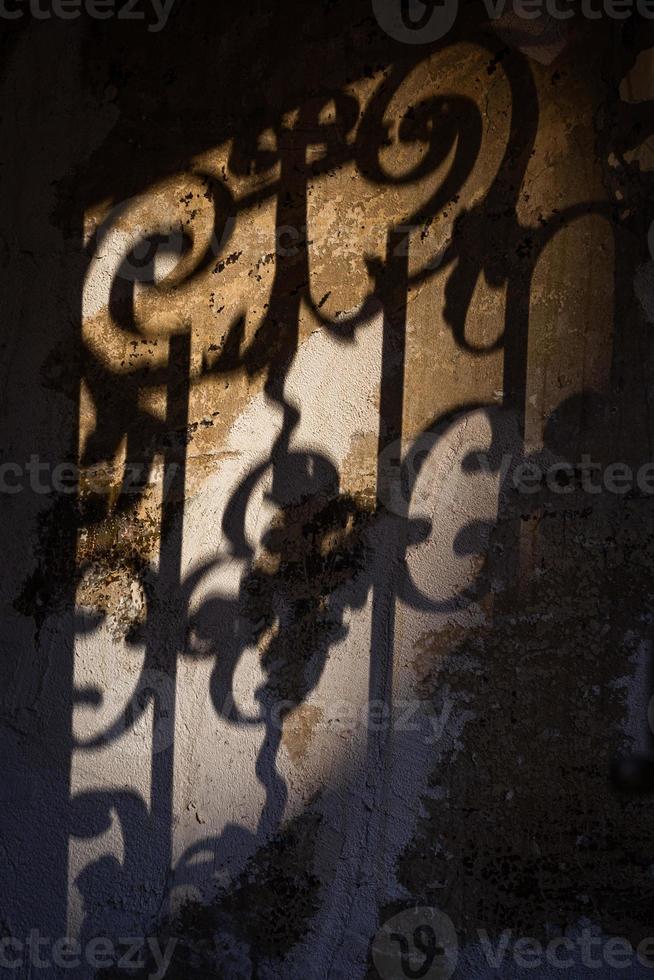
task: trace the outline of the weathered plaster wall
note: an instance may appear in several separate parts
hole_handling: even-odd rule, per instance
[[[367,11],[287,12],[201,15],[194,27],[180,15],[147,55],[131,37],[109,31],[106,53],[93,33],[70,25],[34,27],[8,40],[3,85],[31,121],[22,162],[7,185],[7,311],[6,458],[78,459],[83,469],[79,496],[9,497],[5,530],[7,630],[5,708],[11,792],[3,803],[7,881],[1,914],[6,935],[26,935],[33,926],[78,937],[172,935],[178,942],[169,976],[372,977],[371,942],[384,919],[417,903],[449,914],[460,936],[462,977],[485,977],[476,930],[542,937],[586,922],[635,941],[648,934],[653,885],[649,801],[618,794],[608,777],[617,750],[642,739],[651,626],[652,503],[640,494],[515,494],[510,476],[524,460],[641,464],[650,456],[650,272],[647,244],[647,145],[633,109],[652,97],[645,42],[583,24],[554,58],[469,15],[446,44],[409,50],[385,37]],[[56,84],[35,80],[24,68],[39,48]],[[2,122],[6,142],[16,146],[21,127],[10,116]],[[146,486],[120,492],[136,464]]]

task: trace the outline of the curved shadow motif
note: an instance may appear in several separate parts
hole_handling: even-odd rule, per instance
[[[294,708],[307,700],[323,675],[331,647],[346,635],[342,606],[332,600],[347,576],[357,581],[350,595],[351,608],[361,608],[371,590],[379,595],[385,584],[372,580],[365,537],[373,515],[341,491],[338,471],[324,453],[290,448],[302,409],[287,399],[286,378],[299,348],[302,305],[333,336],[350,343],[381,307],[385,318],[376,515],[393,510],[384,499],[385,468],[402,433],[406,304],[409,291],[446,270],[444,318],[460,350],[477,357],[504,350],[505,394],[503,409],[473,401],[435,420],[399,462],[408,474],[393,556],[401,563],[409,545],[428,530],[408,517],[420,469],[408,464],[417,451],[438,444],[466,413],[486,412],[492,434],[490,457],[500,451],[502,410],[515,414],[519,435],[524,424],[529,303],[534,269],[548,242],[572,221],[590,214],[608,214],[606,204],[593,202],[569,208],[535,230],[519,223],[517,205],[538,127],[538,97],[527,59],[514,55],[504,67],[511,97],[510,136],[499,169],[483,199],[457,217],[451,240],[440,259],[412,272],[396,246],[408,238],[407,228],[427,224],[459,194],[478,162],[483,133],[482,113],[472,99],[454,94],[427,97],[405,113],[398,123],[398,141],[426,146],[420,162],[401,176],[387,172],[382,153],[389,143],[389,108],[414,66],[398,63],[362,109],[350,92],[338,90],[306,101],[293,120],[275,119],[276,149],[261,149],[260,131],[234,140],[228,163],[232,175],[275,175],[273,183],[238,200],[225,184],[198,172],[214,205],[211,242],[195,257],[192,236],[181,234],[177,268],[161,283],[147,285],[164,304],[171,290],[191,284],[215,259],[215,242],[227,245],[240,212],[275,195],[275,228],[307,229],[309,181],[352,160],[369,182],[388,187],[412,186],[451,162],[437,189],[399,225],[389,227],[386,259],[365,258],[373,288],[355,313],[335,320],[327,316],[312,296],[310,259],[306,233],[291,255],[276,243],[274,276],[265,311],[254,334],[247,338],[245,312],[232,321],[217,352],[202,350],[201,367],[174,390],[169,384],[176,348],[152,370],[134,370],[117,378],[87,347],[85,377],[98,418],[81,457],[86,466],[112,459],[125,437],[127,462],[144,464],[148,474],[157,454],[184,454],[189,391],[205,379],[238,373],[263,376],[265,395],[284,412],[282,430],[268,457],[243,478],[226,507],[222,529],[230,554],[245,563],[237,598],[210,597],[191,612],[197,586],[223,559],[219,556],[183,578],[179,565],[183,503],[170,503],[162,520],[162,548],[173,541],[172,571],[158,577],[148,568],[141,583],[149,599],[144,630],[146,653],[142,675],[159,665],[162,624],[171,623],[171,655],[214,660],[209,693],[215,713],[233,726],[263,726],[264,734],[255,773],[266,794],[255,836],[231,824],[222,835],[192,846],[173,869],[177,883],[198,877],[197,857],[208,876],[217,854],[239,841],[250,847],[268,838],[280,826],[289,791],[277,765],[283,723]],[[466,335],[466,320],[480,276],[496,289],[506,287],[506,314],[497,338],[488,346],[476,346]],[[407,573],[400,578],[393,596],[414,609],[442,613],[462,608],[488,594],[490,569],[486,557],[474,585],[445,600],[426,596]],[[127,866],[142,834],[171,833],[171,799],[155,799],[150,809],[160,811],[158,819],[130,798],[121,802]],[[246,510],[255,490],[267,478],[277,513],[256,554],[246,535]],[[260,650],[263,681],[254,694],[259,712],[248,714],[236,703],[235,674],[248,648]],[[135,307],[136,283],[117,279],[111,285],[110,315],[118,330],[129,336],[140,333]],[[98,793],[80,800],[80,837],[105,826],[113,795]],[[162,420],[141,407],[141,391],[165,386],[182,407]],[[98,736],[75,747],[86,751],[118,741],[127,729],[122,715]],[[92,499],[84,515],[88,525],[99,524],[108,511]],[[156,692],[131,706],[130,725],[134,725],[157,697]],[[375,843],[374,828],[366,832],[359,878]],[[136,510],[143,496],[122,494],[117,509]],[[463,553],[478,529],[466,527],[454,545]],[[164,848],[164,890],[171,885],[170,851]],[[154,231],[139,243],[156,249],[161,243]],[[187,369],[190,322],[177,325],[187,345]],[[487,39],[477,42],[493,56],[497,51]],[[380,695],[389,698],[388,672]],[[333,105],[333,121],[325,122],[325,111]],[[170,446],[172,418],[178,440]],[[134,247],[124,261],[134,266]],[[308,164],[309,149],[321,153]],[[529,236],[528,255],[519,246]],[[121,410],[115,415],[117,385]]]
[[[406,527],[405,536],[407,541],[414,544],[426,539],[432,530],[431,523],[410,518],[414,494],[425,462],[431,452],[447,440],[448,434],[459,423],[474,413],[483,412],[487,417],[492,435],[490,445],[484,449],[486,458],[492,462],[491,472],[498,474],[501,468],[503,427],[501,418],[507,413],[497,406],[481,402],[475,402],[461,407],[440,417],[426,427],[407,449],[403,457],[398,457],[398,447],[390,445],[379,457],[380,477],[380,497],[387,510],[399,516]],[[397,595],[409,608],[436,613],[454,612],[482,599],[490,589],[488,558],[486,554],[474,583],[450,598],[438,599],[429,597],[415,584],[408,566],[399,580]],[[453,545],[455,554],[466,554],[463,545],[466,535],[472,528],[463,526]],[[441,487],[433,487],[433,494],[438,495]]]

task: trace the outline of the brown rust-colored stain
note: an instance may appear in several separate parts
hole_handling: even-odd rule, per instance
[[[284,719],[283,726],[282,742],[287,751],[292,762],[296,765],[301,765],[307,756],[317,727],[321,724],[324,718],[324,711],[315,705],[304,704],[299,706]]]
[[[379,437],[378,432],[360,432],[354,434],[351,440],[349,451],[342,464],[340,476],[342,486],[345,491],[357,496],[362,506],[373,511],[376,506],[377,462],[377,456]]]
[[[146,512],[143,517],[133,514],[113,518],[95,527],[81,529],[78,539],[78,584],[76,600],[78,606],[88,608],[107,617],[112,631],[117,638],[127,634],[133,635],[145,622],[147,611],[147,571],[149,565],[155,558],[159,540],[159,528],[158,515]]]

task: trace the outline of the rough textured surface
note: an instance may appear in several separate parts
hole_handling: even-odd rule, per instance
[[[4,495],[2,717],[8,764],[2,803],[0,930],[4,936],[151,937],[177,940],[167,977],[376,977],[370,949],[381,922],[413,905],[436,906],[452,918],[461,944],[460,976],[497,976],[480,960],[478,932],[552,938],[586,924],[636,943],[649,934],[654,885],[650,798],[619,793],[609,776],[618,752],[647,747],[647,687],[654,611],[652,506],[647,492],[589,494],[580,484],[518,495],[511,479],[519,463],[649,463],[652,443],[651,253],[652,30],[587,22],[534,46],[509,20],[492,25],[473,4],[448,37],[432,45],[404,45],[384,35],[367,3],[204,6],[180,1],[165,32],[145,38],[125,23],[35,23],[5,36],[1,84],[4,102],[15,107],[0,122],[6,159],[0,266],[5,290],[2,461],[79,462],[79,492]],[[97,976],[125,976],[117,963]],[[61,976],[95,976],[85,966]]]

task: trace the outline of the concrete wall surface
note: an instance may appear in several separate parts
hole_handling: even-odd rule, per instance
[[[0,479],[2,788],[0,792],[0,977],[336,978],[647,977],[654,974],[654,866],[651,681],[654,610],[654,203],[654,22],[645,9],[523,16],[523,5],[397,3],[392,0],[149,3],[50,7],[43,1],[0,11],[0,268],[1,292]]]

